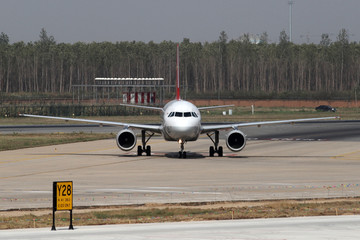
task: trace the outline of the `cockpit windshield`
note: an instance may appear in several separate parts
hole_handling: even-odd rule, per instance
[[[168,117],[193,117],[198,118],[198,115],[194,112],[170,112],[168,115]]]
[[[184,117],[191,117],[191,112],[184,112]]]

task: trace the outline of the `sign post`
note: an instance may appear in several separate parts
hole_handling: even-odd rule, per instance
[[[73,182],[71,181],[61,181],[57,182],[53,182],[53,225],[51,230],[56,230],[55,223],[55,212],[58,211],[64,211],[69,210],[70,212],[70,222],[69,229],[73,230],[72,220],[73,198]]]

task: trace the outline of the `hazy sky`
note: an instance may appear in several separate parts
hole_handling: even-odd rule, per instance
[[[41,28],[45,28],[49,35],[54,36],[57,42],[73,43],[79,41],[86,42],[115,41],[129,41],[160,42],[164,40],[181,41],[185,38],[189,38],[193,42],[211,42],[217,40],[221,31],[225,31],[230,39],[236,39],[245,33],[260,34],[267,31],[271,42],[277,42],[281,31],[285,30],[289,34],[289,9],[288,0],[0,0],[0,31],[8,35],[12,43],[20,41],[38,41]],[[300,43],[311,41],[319,44],[321,33],[329,33],[331,39],[335,41],[340,29],[345,28],[350,32],[350,41],[360,41],[360,0],[294,0],[293,11],[293,42]]]

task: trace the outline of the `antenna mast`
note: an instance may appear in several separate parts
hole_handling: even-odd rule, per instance
[[[291,43],[292,41],[292,5],[294,4],[294,0],[290,0],[288,1],[289,7],[289,39]]]

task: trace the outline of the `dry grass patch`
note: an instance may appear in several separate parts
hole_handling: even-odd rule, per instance
[[[139,206],[124,206],[98,207],[74,209],[73,214],[73,226],[90,225],[119,224],[140,223],[170,222],[189,221],[219,220],[240,219],[269,218],[311,216],[340,215],[351,215],[360,214],[360,198],[353,198],[351,199],[339,199],[305,200],[260,201],[238,202],[193,203],[189,204],[151,204]],[[52,224],[52,217],[51,208],[46,211],[42,210],[40,215],[33,211],[24,211],[22,215],[17,211],[15,215],[10,212],[0,212],[0,229],[24,228],[45,227],[51,228]],[[56,226],[65,227],[69,225],[69,212],[56,212]]]

